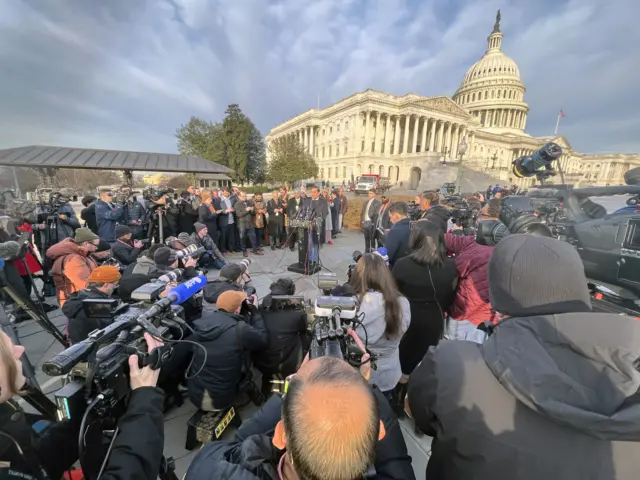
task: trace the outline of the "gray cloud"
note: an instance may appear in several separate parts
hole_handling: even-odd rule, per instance
[[[397,94],[412,92],[426,95],[453,94],[467,70],[484,52],[496,9],[502,7],[505,53],[518,62],[527,90],[526,99],[531,107],[529,130],[534,136],[551,134],[559,108],[567,114],[560,127],[576,149],[587,152],[640,151],[638,102],[633,89],[640,61],[640,33],[634,23],[640,12],[640,3],[635,0],[580,0],[531,2],[494,0],[449,2],[442,0],[318,0],[303,2],[296,0],[112,0],[105,2],[62,0],[56,2],[5,0],[0,7],[0,93],[4,101],[0,113],[0,147],[42,143],[102,148],[175,151],[174,129],[193,115],[217,121],[229,103],[238,103],[265,134],[275,125],[315,105],[319,96],[322,107],[369,87]]]

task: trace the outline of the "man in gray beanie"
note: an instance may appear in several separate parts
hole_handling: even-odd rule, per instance
[[[640,322],[628,316],[592,312],[583,265],[577,252],[571,245],[549,237],[510,235],[496,246],[488,266],[489,288],[492,307],[503,317],[483,345],[465,341],[443,341],[430,350],[410,377],[406,406],[419,428],[434,438],[426,477],[452,480],[508,478],[514,480],[537,480],[543,478],[570,480],[635,480],[640,470],[640,372],[637,367],[640,356]]]

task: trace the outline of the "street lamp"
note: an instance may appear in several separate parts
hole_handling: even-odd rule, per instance
[[[458,153],[459,157],[456,184],[456,189],[458,194],[462,193],[461,192],[462,168],[462,161],[463,157],[467,150],[468,146],[466,142],[466,136],[464,136],[458,146]]]
[[[492,162],[491,170],[494,170],[495,168],[496,161],[498,158],[496,153],[495,152],[491,158]]]

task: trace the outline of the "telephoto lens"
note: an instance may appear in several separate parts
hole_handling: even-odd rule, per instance
[[[562,154],[562,148],[557,144],[550,141],[532,154],[527,156],[523,156],[513,161],[513,166],[512,170],[516,177],[521,178],[530,177],[534,176],[543,169],[548,169],[553,161],[558,159]]]

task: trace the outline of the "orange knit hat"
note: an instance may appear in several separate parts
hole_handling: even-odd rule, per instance
[[[93,270],[90,274],[88,278],[88,283],[116,283],[120,280],[121,276],[118,267],[114,266],[99,266]]]

